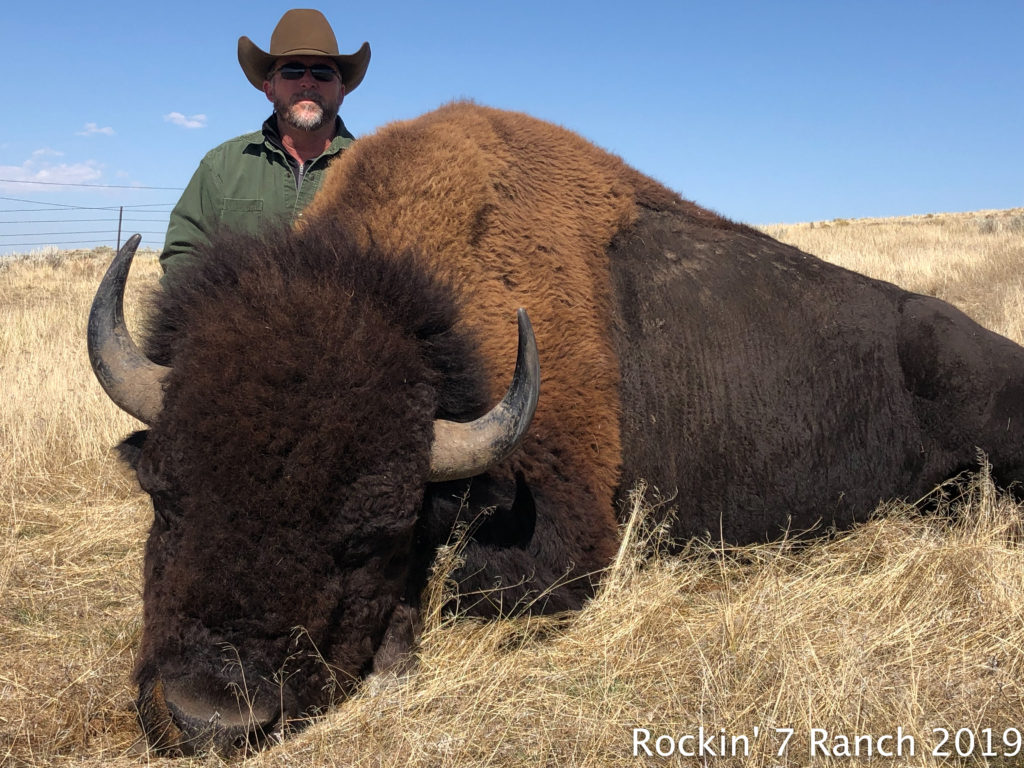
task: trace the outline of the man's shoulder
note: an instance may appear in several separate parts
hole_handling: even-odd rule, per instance
[[[228,160],[232,160],[245,153],[249,147],[258,147],[264,145],[265,137],[262,131],[254,131],[233,138],[223,142],[207,152],[203,159],[204,164],[218,164]]]

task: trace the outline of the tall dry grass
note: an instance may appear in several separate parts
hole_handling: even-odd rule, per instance
[[[126,684],[139,624],[139,548],[150,514],[145,501],[109,456],[110,446],[137,425],[131,418],[117,411],[92,379],[84,344],[86,312],[110,253],[96,254],[45,254],[25,259],[0,261],[0,449],[0,764],[46,764],[61,755],[116,751],[132,732],[131,697]],[[157,268],[153,256],[140,260],[129,300],[130,310],[140,307],[140,289],[154,284]]]
[[[863,760],[809,753],[812,727],[849,737],[902,733],[915,739],[915,754],[869,764],[932,765],[1015,765],[1012,728],[1024,728],[1024,554],[1019,549],[1021,508],[994,490],[983,471],[973,482],[937,491],[937,505],[949,514],[923,515],[895,503],[854,531],[816,541],[714,551],[695,543],[684,557],[663,557],[645,521],[652,500],[637,497],[630,532],[598,598],[575,616],[486,623],[441,619],[427,629],[415,668],[405,678],[373,680],[354,698],[285,744],[246,762],[254,766],[466,766],[607,765],[847,766]],[[139,632],[141,550],[151,514],[148,500],[119,469],[108,448],[137,425],[108,402],[89,370],[84,348],[85,314],[108,255],[48,256],[0,263],[0,720],[0,764],[44,766],[163,763],[138,752],[129,679]],[[1023,210],[947,216],[768,228],[774,235],[844,264],[953,300],[979,319],[1021,340],[1018,267],[1024,262]],[[748,737],[748,756],[661,757],[656,752],[703,727],[706,736]],[[978,742],[967,758],[933,756],[939,729],[971,729]],[[136,264],[130,280],[129,323],[159,272],[152,255]],[[647,729],[650,754],[632,754],[636,728]],[[985,729],[991,729],[994,757],[983,757]],[[217,757],[175,764],[219,765]],[[786,730],[794,733],[780,756]]]

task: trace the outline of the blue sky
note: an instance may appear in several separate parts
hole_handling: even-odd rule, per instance
[[[391,120],[409,118],[458,97],[533,114],[576,130],[686,196],[733,219],[755,224],[1017,207],[1024,201],[1024,1],[920,0],[877,2],[534,2],[380,2],[319,5],[332,22],[344,53],[368,39],[374,54],[365,80],[341,108],[346,124],[358,137]],[[52,242],[66,247],[115,243],[117,206],[125,206],[126,230],[144,232],[144,246],[160,248],[168,212],[205,152],[221,141],[258,128],[271,106],[244,78],[236,59],[237,36],[245,34],[266,50],[273,26],[290,4],[252,0],[243,4],[182,0],[172,3],[56,2],[8,3],[0,20],[0,39],[9,77],[0,142],[0,253],[31,250]],[[125,188],[46,186],[11,181],[118,185]]]

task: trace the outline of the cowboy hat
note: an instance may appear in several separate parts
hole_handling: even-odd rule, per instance
[[[370,57],[370,47],[366,41],[355,54],[345,55],[339,53],[336,37],[329,23],[321,12],[311,9],[293,9],[286,12],[279,21],[272,34],[269,53],[260,49],[246,35],[238,39],[238,60],[247,78],[256,88],[261,89],[268,73],[279,58],[290,56],[322,56],[332,59],[340,70],[346,93],[353,91],[363,79]]]

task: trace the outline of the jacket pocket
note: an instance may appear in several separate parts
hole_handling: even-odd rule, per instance
[[[252,234],[256,234],[262,219],[263,201],[258,199],[223,198],[220,213],[220,224],[236,231]]]

